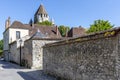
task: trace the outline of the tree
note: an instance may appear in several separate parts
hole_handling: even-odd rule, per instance
[[[60,25],[58,28],[62,36],[65,37],[66,34],[70,29],[68,26]]]
[[[3,40],[0,40],[0,57],[2,55],[3,51]]]
[[[45,20],[47,21],[39,22],[37,23],[41,25],[52,26],[52,22]]]
[[[115,25],[110,25],[112,24],[108,21],[102,20],[95,20],[93,24],[91,25],[90,26],[90,27],[87,32],[88,33],[92,33],[106,30],[110,29]]]
[[[0,50],[3,50],[3,40],[0,40]]]

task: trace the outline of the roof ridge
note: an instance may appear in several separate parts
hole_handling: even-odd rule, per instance
[[[38,31],[34,34],[32,35],[30,39],[41,38],[45,38],[47,36],[45,35],[38,29]]]

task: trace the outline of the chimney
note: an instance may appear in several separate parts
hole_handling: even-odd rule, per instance
[[[33,21],[32,24],[33,25],[31,25],[33,29],[35,28],[34,23]]]
[[[56,35],[58,35],[58,27],[56,25]]]
[[[66,28],[65,38],[66,37],[68,36],[68,28]]]
[[[9,28],[11,24],[10,25],[11,21],[10,23],[10,18],[9,16],[5,23],[5,29]]]

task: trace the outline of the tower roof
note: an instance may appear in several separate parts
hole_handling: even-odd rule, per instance
[[[35,14],[47,14],[47,12],[43,5],[41,3],[40,6]]]

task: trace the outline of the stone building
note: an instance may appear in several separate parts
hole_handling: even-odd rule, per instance
[[[23,23],[19,21],[14,21],[11,25],[10,16],[6,21],[5,30],[3,34],[4,38],[4,57],[6,61],[10,61],[24,66],[30,68],[38,68],[42,69],[43,59],[43,50],[42,46],[43,46],[48,43],[52,43],[58,41],[59,41],[64,38],[62,38],[57,26],[54,26],[54,22],[53,20],[51,21],[53,25],[51,26],[47,26],[38,24],[39,22],[50,21],[49,16],[43,5],[40,5],[40,6],[36,12],[34,16],[34,22],[32,22],[29,24],[23,24]],[[73,28],[68,32],[68,36],[65,38],[63,39],[68,39],[68,37],[75,37],[83,35],[85,31],[82,27],[78,28]]]
[[[52,20],[50,21],[49,16],[46,10],[42,4],[41,4],[37,11],[36,12],[34,16],[34,22],[37,23],[38,22],[49,21],[53,23],[51,24],[54,24],[54,21]]]
[[[40,6],[36,13],[35,14],[35,21],[36,19],[35,23],[29,24],[23,24],[23,23],[19,21],[14,21],[11,25],[10,22],[10,18],[7,19],[6,22],[5,30],[3,34],[4,38],[3,37],[4,41],[4,57],[6,61],[9,61],[14,62],[21,65],[25,65],[27,67],[31,68],[42,67],[42,53],[41,49],[44,44],[53,42],[58,41],[61,39],[61,35],[58,29],[58,27],[53,25],[54,26],[46,26],[38,24],[36,23],[41,22],[48,20],[49,22],[49,17],[44,7],[42,6],[44,5],[40,5]]]
[[[70,29],[70,31],[68,31],[67,36],[70,37],[79,37],[85,35],[86,33],[85,34],[85,29],[84,28],[80,26],[81,27],[75,27]]]
[[[10,60],[9,59],[10,45],[8,45],[23,37],[29,35],[29,27],[25,25],[20,22],[16,21],[13,22],[11,26],[10,23],[9,24],[10,20],[9,22],[10,19],[8,19],[6,23],[7,23],[10,25],[6,25],[6,28],[3,34],[4,39],[3,37],[4,45],[4,53],[5,57],[4,55],[6,61]]]
[[[43,66],[43,48],[42,48],[45,44],[50,43],[51,43],[61,40],[61,38],[50,38],[43,34],[39,31],[37,32],[29,39],[25,41],[24,47],[23,51],[26,52],[25,54],[23,53],[24,56],[22,61],[24,66],[30,68],[37,68],[42,69],[43,68],[42,64]]]

